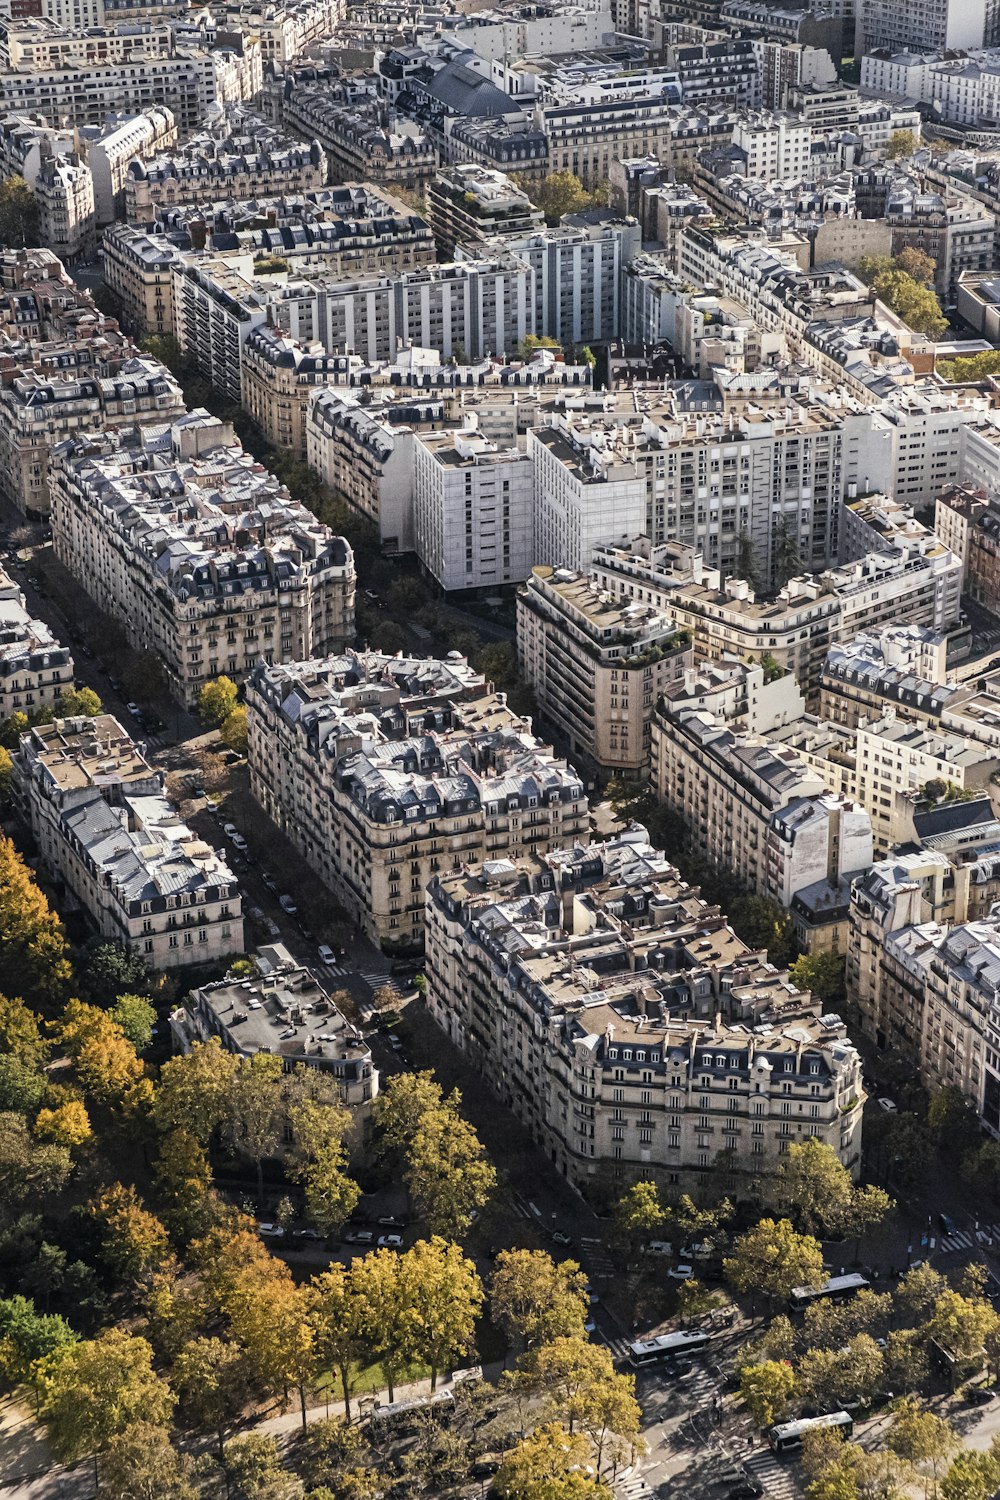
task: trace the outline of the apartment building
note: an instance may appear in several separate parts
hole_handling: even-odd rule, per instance
[[[994,24],[987,0],[972,0],[972,4],[963,4],[956,0],[929,0],[912,10],[902,10],[885,0],[859,0],[855,13],[855,56],[881,52],[891,55],[899,53],[918,54],[983,48],[997,38],[991,34]],[[862,87],[867,84],[862,73]]]
[[[983,273],[993,268],[996,218],[980,203],[965,194],[916,191],[895,183],[887,199],[886,219],[892,231],[893,255],[908,247],[923,251],[935,261],[935,287],[945,307],[956,307],[960,277],[966,273]]]
[[[675,541],[698,548],[709,566],[745,575],[750,558],[758,576],[780,586],[790,555],[815,572],[831,565],[838,558],[840,502],[859,449],[876,461],[871,420],[849,406],[835,410],[806,396],[779,400],[752,412],[684,412],[668,397],[647,400],[630,418],[573,408],[572,403],[528,437],[536,472],[536,561],[587,568],[596,546],[643,534],[655,543]]]
[[[173,314],[173,333],[183,353],[195,361],[200,372],[233,404],[240,405],[242,398],[243,346],[253,330],[268,323],[268,292],[243,275],[223,257],[206,254],[177,257],[171,263]]]
[[[473,163],[460,163],[440,169],[428,182],[426,192],[429,217],[441,259],[453,259],[456,246],[481,246],[497,237],[540,230],[544,225],[544,216],[505,173]]]
[[[995,1018],[995,977],[1000,971],[1000,933],[994,908],[999,872],[995,855],[986,850],[974,863],[957,869],[946,855],[932,848],[887,859],[856,881],[852,892],[847,970],[848,990],[864,1031],[881,1051],[892,1049],[913,1064],[927,1088],[956,1087],[974,1104],[983,1127],[995,1136],[1000,1134],[1000,1045]]]
[[[213,0],[212,12],[220,29],[259,36],[264,63],[278,68],[293,61],[304,53],[309,46],[331,36],[344,20],[345,10],[343,0],[282,0],[278,3],[261,3],[257,0]]]
[[[318,341],[303,345],[266,325],[254,329],[243,345],[241,358],[243,405],[270,443],[300,459],[307,458],[306,424],[309,408],[318,388],[349,385],[351,357],[343,354],[328,354]]]
[[[177,139],[177,126],[171,111],[165,107],[153,106],[136,115],[112,116],[103,126],[82,128],[81,135],[94,187],[96,222],[99,230],[120,220],[125,211],[125,191],[130,165],[137,159],[141,160],[175,144]]]
[[[543,718],[557,729],[574,760],[596,776],[639,777],[649,769],[650,720],[658,697],[682,679],[692,657],[688,639],[668,618],[647,604],[623,603],[597,589],[587,575],[539,565],[531,570],[517,600],[517,645],[521,671],[534,692]]]
[[[284,137],[256,116],[244,116],[242,110],[190,138],[181,148],[130,164],[125,183],[125,215],[130,224],[149,224],[160,213],[181,204],[202,202],[215,198],[234,200],[305,193],[325,187],[328,176],[328,162],[318,141],[304,142]]]
[[[199,127],[213,105],[252,97],[262,86],[259,43],[253,38],[241,38],[238,50],[185,48],[156,53],[138,49],[125,66],[107,61],[65,60],[46,68],[17,64],[13,71],[0,71],[0,113],[38,114],[69,127],[103,124],[108,115],[124,109],[137,114],[151,108],[167,107],[183,135]]]
[[[370,97],[362,97],[331,82],[318,83],[286,79],[281,118],[286,129],[318,141],[326,153],[332,178],[343,181],[370,181],[380,185],[397,185],[412,191],[421,191],[440,166],[438,148],[423,127]]]
[[[104,271],[106,283],[121,309],[122,323],[137,336],[146,334],[172,335],[174,326],[174,292],[173,269],[177,252],[174,245],[164,237],[151,235],[124,224],[114,223],[106,229],[102,241]]]
[[[817,702],[826,655],[832,643],[851,639],[861,631],[885,624],[908,623],[942,632],[959,621],[961,573],[959,560],[932,535],[899,538],[889,547],[872,542],[858,560],[819,574],[794,577],[773,598],[759,599],[746,581],[709,569],[693,549],[670,543],[655,545],[643,536],[621,546],[606,545],[596,548],[591,570],[598,586],[617,597],[652,604],[690,634],[696,656],[716,661],[731,653],[738,657],[768,655],[793,673],[808,702]]]
[[[414,470],[413,500],[414,548],[423,567],[445,591],[496,588],[523,581],[528,575],[534,555],[534,486],[532,461],[524,451],[496,443],[479,432],[472,415],[459,431],[416,433],[413,444]]]
[[[46,623],[30,616],[22,589],[0,568],[0,723],[18,712],[31,715],[56,703],[62,694],[73,690],[74,683],[74,665],[70,650],[58,641]]]
[[[519,719],[462,659],[439,662],[348,651],[344,656],[255,669],[246,683],[251,793],[370,937],[388,950],[420,948],[424,937],[424,893],[433,875],[461,862],[518,858],[530,849],[546,850],[589,838],[589,810],[578,774],[532,736],[528,720]]]
[[[218,852],[192,832],[163,793],[163,774],[151,767],[114,717],[104,714],[91,718],[62,719],[30,730],[21,740],[14,763],[20,798],[48,873],[83,910],[100,936],[122,944],[156,971],[212,962],[243,952],[242,899],[237,881]]]
[[[790,1143],[815,1137],[829,1144],[853,1175],[859,1170],[863,1094],[860,1061],[838,1016],[819,1014],[820,1006],[737,938],[721,913],[698,898],[638,829],[611,843],[441,872],[427,890],[427,1000],[431,1014],[570,1182],[583,1193],[606,1191],[607,1179],[652,1178],[667,1191],[733,1188],[777,1167]]]
[[[735,117],[732,144],[744,155],[747,178],[769,181],[801,179],[809,174],[812,140],[810,124],[796,115],[787,113],[748,112]]]
[[[419,267],[393,276],[376,276],[354,280],[305,281],[285,287],[271,310],[275,324],[299,340],[319,339],[328,350],[347,349],[370,363],[389,361],[407,343],[438,350],[447,359],[457,354],[476,359],[489,355],[513,354],[528,333],[533,331],[533,281],[530,267],[520,258],[505,257]]]
[[[187,1052],[193,1043],[218,1039],[225,1050],[248,1060],[262,1052],[279,1056],[285,1072],[300,1068],[315,1069],[336,1083],[340,1102],[352,1112],[351,1138],[362,1137],[370,1120],[370,1104],[379,1092],[379,1073],[373,1062],[370,1047],[357,1027],[347,1019],[307,967],[297,964],[285,947],[275,943],[256,955],[259,972],[251,981],[224,979],[193,989],[169,1021],[177,1049]]]
[[[53,448],[67,440],[134,426],[137,421],[171,421],[185,413],[182,391],[170,372],[156,360],[136,354],[115,364],[114,373],[102,373],[100,368],[80,375],[41,372],[29,366],[0,386],[0,493],[12,501],[22,513],[36,519],[50,514],[49,464]]]
[[[742,717],[724,718],[702,704],[704,694],[691,688],[665,695],[651,720],[651,784],[659,798],[684,819],[693,846],[752,890],[788,908],[797,892],[824,882],[835,885],[872,864],[872,822],[866,809],[850,798],[829,790],[822,777],[794,752],[767,737],[777,718],[794,723],[805,707],[791,677],[782,680],[786,702],[775,705],[760,702],[761,688],[778,684],[755,683],[758,702],[748,704],[748,721],[758,720],[760,728],[744,728]],[[713,681],[709,696],[719,691]]]
[[[231,426],[196,410],[172,422],[61,443],[53,452],[51,485],[53,545],[57,556],[103,609],[124,626],[134,647],[157,652],[173,694],[189,708],[195,704],[202,684],[222,673],[241,681],[259,660],[296,660],[341,648],[354,634],[355,562],[349,545],[315,520],[234,438]]]
[[[944,633],[912,626],[889,626],[877,631],[868,631],[830,646],[823,666],[819,714],[822,719],[854,729],[865,719],[878,719],[891,703],[900,717],[913,721],[948,725],[948,711],[959,708],[968,691],[948,679],[948,638]]]
[[[1000,609],[1000,502],[984,490],[963,486],[951,486],[938,497],[936,508],[936,526],[939,519],[943,532],[951,538],[956,552],[964,561],[963,582],[969,596],[989,609]]]

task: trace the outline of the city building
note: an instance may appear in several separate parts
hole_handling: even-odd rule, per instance
[[[693,847],[752,890],[788,908],[797,892],[825,881],[835,884],[868,867],[872,860],[872,822],[866,809],[845,795],[829,791],[822,777],[799,756],[769,736],[768,731],[801,718],[805,707],[793,678],[786,674],[769,682],[763,666],[750,667],[735,666],[730,669],[746,699],[746,711],[722,715],[707,705],[720,693],[719,671],[704,686],[690,682],[663,697],[651,720],[651,783],[659,799],[682,817]]]
[[[532,459],[522,450],[497,444],[478,431],[473,417],[458,431],[416,433],[413,444],[414,470],[413,506],[414,548],[423,567],[445,591],[490,588],[522,582],[528,575],[534,554],[534,491]]]
[[[527,194],[517,187],[505,173],[473,163],[461,163],[441,169],[428,183],[426,193],[429,217],[441,259],[452,259],[457,245],[467,247],[483,245],[499,236],[528,233],[544,227],[544,215],[533,206]]]
[[[188,138],[182,147],[132,162],[125,177],[125,217],[130,224],[150,224],[161,211],[186,203],[199,203],[215,197],[232,200],[303,193],[325,187],[328,174],[327,157],[317,141],[305,142],[283,137],[256,116],[234,110],[215,125]]]
[[[14,762],[20,801],[49,876],[86,913],[98,933],[142,957],[154,971],[212,962],[243,952],[242,897],[235,877],[217,852],[192,832],[163,793],[163,773],[154,769],[112,716],[101,714],[93,718],[62,719],[34,728],[22,737]]]
[[[936,523],[951,540],[950,544],[963,562],[963,587],[971,598],[991,610],[1000,610],[1000,498],[995,491],[990,493],[965,486],[951,486],[938,497],[936,509]]]
[[[639,777],[649,769],[650,720],[658,697],[681,679],[692,657],[688,638],[670,619],[648,604],[622,602],[597,589],[590,577],[564,569],[535,566],[517,597],[517,644],[521,672],[534,693],[544,720],[556,728],[574,761],[598,776]]]
[[[15,713],[33,715],[55,704],[63,694],[72,691],[74,684],[74,665],[70,651],[57,640],[46,623],[30,616],[22,589],[0,568],[0,723]]]
[[[296,660],[339,649],[354,636],[354,563],[350,546],[320,523],[238,444],[229,425],[198,410],[176,420],[58,444],[52,455],[51,489],[53,546],[58,557],[102,609],[123,625],[133,646],[158,653],[171,692],[189,708],[196,704],[201,685],[222,673],[241,681],[259,660]]]
[[[174,291],[173,270],[176,254],[175,246],[163,236],[154,236],[120,222],[107,227],[102,239],[103,262],[106,284],[120,306],[123,325],[134,334],[174,335]]]
[[[668,1191],[737,1188],[744,1176],[774,1171],[790,1144],[816,1137],[829,1145],[853,1175],[859,1171],[861,1114],[864,1102],[860,1061],[843,1024],[736,937],[718,908],[706,905],[647,841],[642,829],[613,842],[516,860],[494,859],[435,875],[427,893],[427,1002],[431,1014],[560,1171],[583,1194],[620,1191],[616,1179],[651,1178]]]
[[[263,1052],[279,1056],[286,1072],[299,1068],[316,1069],[337,1084],[340,1102],[352,1112],[352,1138],[363,1137],[370,1120],[370,1104],[379,1092],[379,1073],[373,1062],[370,1047],[357,1027],[348,1021],[308,968],[297,963],[284,946],[268,945],[255,956],[259,972],[250,980],[227,978],[193,989],[169,1020],[176,1047],[186,1053],[193,1043],[217,1038],[226,1050],[248,1060]]]
[[[589,839],[589,811],[579,775],[532,736],[529,723],[510,712],[503,694],[493,694],[462,658],[440,661],[350,652],[343,656],[256,669],[246,682],[251,792],[350,913],[363,933],[389,950],[421,948],[424,936],[424,894],[433,874],[464,862],[507,858]]]

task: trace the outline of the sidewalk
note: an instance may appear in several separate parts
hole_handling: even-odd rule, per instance
[[[277,1416],[240,1429],[240,1433],[252,1431],[276,1436],[293,1435],[302,1428],[302,1416],[297,1397],[287,1411]],[[394,1403],[400,1403],[431,1395],[431,1382],[429,1378],[395,1387],[393,1394]],[[331,1400],[322,1404],[306,1406],[306,1419],[308,1423],[331,1416],[344,1417],[345,1410],[343,1400]],[[352,1420],[357,1423],[361,1402],[365,1403],[366,1411],[371,1400],[385,1406],[389,1401],[388,1390],[374,1393],[366,1393],[360,1397],[352,1394],[351,1401]],[[483,1381],[496,1386],[503,1368],[499,1361],[483,1367]],[[438,1377],[436,1392],[451,1390],[454,1384],[451,1377]],[[339,1379],[331,1389],[339,1390]]]

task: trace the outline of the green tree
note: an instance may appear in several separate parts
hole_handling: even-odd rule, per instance
[[[940,1470],[959,1442],[949,1422],[933,1413],[924,1409],[914,1400],[908,1398],[896,1407],[887,1437],[887,1444],[893,1452],[919,1469],[924,1475],[924,1495],[928,1494],[930,1482],[936,1495]]]
[[[0,813],[6,812],[10,808],[12,800],[13,772],[13,762],[9,751],[0,743]]]
[[[771,1300],[787,1298],[796,1286],[820,1287],[825,1279],[821,1244],[812,1236],[797,1233],[787,1219],[764,1218],[735,1242],[732,1256],[724,1261],[725,1278],[736,1290],[754,1295],[758,1290]]]
[[[297,1466],[309,1487],[310,1500],[375,1500],[382,1490],[380,1475],[371,1465],[371,1452],[360,1430],[337,1417],[311,1422],[301,1445]]]
[[[53,1449],[61,1460],[71,1463],[90,1455],[95,1457],[105,1451],[112,1440],[135,1422],[144,1421],[160,1426],[168,1423],[175,1403],[171,1390],[152,1367],[153,1349],[145,1339],[131,1336],[123,1329],[111,1328],[95,1339],[62,1346],[48,1361],[43,1379],[43,1409]]]
[[[911,155],[916,147],[916,138],[911,130],[900,129],[892,133],[886,146],[885,153],[887,160],[893,161]]]
[[[111,1438],[100,1464],[100,1493],[108,1500],[198,1500],[202,1490],[196,1482],[195,1460],[174,1448],[166,1428],[146,1421],[137,1421]]]
[[[891,1207],[890,1201],[881,1189],[855,1189],[850,1175],[831,1146],[813,1136],[800,1143],[792,1142],[775,1179],[774,1198],[781,1209],[794,1215],[798,1228],[830,1237],[877,1222]]]
[[[206,1233],[218,1208],[212,1195],[212,1177],[211,1168],[201,1143],[189,1131],[178,1129],[168,1133],[162,1140],[154,1170],[154,1174],[165,1224],[182,1238],[187,1239]]]
[[[879,274],[872,283],[872,288],[878,298],[897,314],[915,331],[926,334],[931,337],[939,337],[947,330],[948,324],[942,312],[938,298],[932,289],[922,285],[900,269]]]
[[[543,1250],[516,1249],[500,1251],[490,1283],[490,1308],[492,1320],[511,1342],[518,1341],[527,1347],[537,1347],[557,1337],[583,1337],[588,1304],[587,1279],[574,1261],[557,1263]]]
[[[363,1296],[358,1294],[357,1283],[365,1277],[352,1277],[342,1264],[333,1261],[328,1269],[315,1277],[312,1282],[312,1318],[316,1342],[317,1358],[321,1368],[334,1368],[340,1376],[346,1419],[351,1421],[351,1370],[365,1351],[365,1320],[370,1309]]]
[[[77,959],[76,966],[79,993],[84,999],[106,1007],[115,997],[127,994],[151,995],[155,986],[154,978],[141,956],[128,950],[121,944],[111,940],[93,939],[86,944]]]
[[[234,711],[237,705],[238,687],[228,676],[222,675],[205,683],[200,691],[198,701],[198,716],[207,729],[219,729]]]
[[[38,1013],[51,1015],[53,1006],[66,992],[71,973],[67,945],[61,924],[38,887],[18,850],[10,839],[0,836],[0,993],[20,997]]]
[[[979,1360],[986,1340],[994,1333],[1000,1320],[990,1303],[984,1299],[963,1297],[959,1292],[948,1289],[941,1292],[935,1302],[925,1329],[926,1337],[934,1339],[962,1361]]]
[[[230,1500],[302,1500],[304,1488],[301,1480],[283,1470],[277,1440],[269,1435],[252,1433],[245,1436],[230,1440],[225,1447],[224,1463],[227,1477],[227,1494]]]
[[[240,1415],[249,1396],[247,1361],[243,1350],[235,1343],[216,1337],[202,1336],[184,1345],[175,1359],[171,1373],[171,1382],[180,1399],[182,1416],[195,1430],[213,1433],[217,1442],[220,1460],[223,1456],[226,1433]]]
[[[0,1053],[9,1053],[28,1066],[36,1069],[46,1061],[50,1047],[43,1036],[38,1019],[19,998],[10,999],[0,993]]]
[[[156,1009],[145,996],[133,994],[122,994],[117,999],[109,1014],[138,1054],[143,1053],[151,1043],[156,1020]]]
[[[408,1146],[404,1180],[421,1216],[433,1233],[457,1238],[468,1231],[474,1214],[485,1206],[496,1186],[496,1174],[474,1129],[449,1102],[442,1108],[424,1113]]]
[[[244,705],[238,705],[226,717],[220,727],[220,736],[227,748],[241,756],[246,756],[248,747],[247,711]]]
[[[560,170],[551,173],[540,182],[532,182],[524,186],[535,205],[542,210],[549,225],[557,225],[564,215],[578,212],[600,204],[595,202],[595,195],[587,191],[578,177],[570,171]]]
[[[404,1291],[399,1256],[391,1250],[380,1249],[353,1260],[348,1273],[348,1292],[353,1301],[355,1327],[366,1349],[382,1366],[388,1388],[390,1403],[394,1398],[395,1385],[408,1360],[401,1341],[405,1306]]]
[[[612,1212],[613,1233],[617,1239],[627,1245],[633,1256],[642,1244],[658,1236],[667,1221],[667,1214],[661,1202],[656,1184],[650,1180],[642,1179],[633,1184],[614,1205]]]
[[[65,1346],[75,1341],[77,1336],[62,1316],[37,1312],[32,1300],[20,1294],[6,1299],[0,1299],[0,1376],[13,1386],[33,1378],[35,1363],[48,1359]]]
[[[59,1193],[68,1179],[72,1166],[69,1152],[63,1146],[42,1144],[35,1140],[23,1115],[10,1111],[0,1114],[0,1220],[36,1202],[42,1202]]]
[[[0,182],[0,245],[15,249],[38,246],[39,242],[39,210],[34,191],[21,176],[14,174]]]
[[[911,1323],[925,1322],[938,1299],[948,1287],[944,1277],[926,1261],[921,1266],[909,1270],[900,1280],[895,1299],[902,1315]]]
[[[189,1053],[173,1057],[163,1064],[153,1106],[154,1123],[164,1132],[183,1128],[202,1144],[206,1145],[226,1117],[229,1097],[234,1077],[240,1066],[239,1058],[223,1049],[218,1039],[213,1037],[204,1043],[194,1043]]]
[[[936,1143],[941,1147],[957,1152],[972,1148],[975,1144],[979,1134],[977,1109],[957,1086],[949,1085],[935,1090],[931,1095],[927,1113],[927,1124]]]
[[[0,1112],[13,1111],[34,1117],[40,1106],[47,1087],[47,1080],[44,1074],[31,1067],[12,1054],[0,1054]]]
[[[328,1236],[337,1232],[352,1212],[360,1196],[360,1188],[346,1172],[347,1156],[343,1141],[351,1122],[348,1110],[307,1098],[293,1105],[288,1114],[297,1147],[288,1164],[289,1175],[303,1186],[307,1217],[320,1232]]]
[[[778,968],[784,968],[795,958],[796,942],[789,912],[769,898],[757,895],[740,895],[731,903],[730,920],[739,937],[752,949],[766,949],[771,960]]]
[[[458,1245],[448,1243],[437,1235],[428,1240],[420,1240],[401,1257],[399,1271],[402,1301],[401,1336],[404,1348],[412,1358],[430,1366],[432,1391],[442,1369],[451,1367],[474,1350],[475,1325],[485,1300],[483,1287],[473,1262],[465,1257]]]
[[[263,1210],[264,1196],[263,1164],[265,1159],[275,1154],[281,1146],[286,1119],[282,1091],[283,1066],[281,1058],[274,1054],[260,1052],[241,1060],[232,1076],[225,1102],[225,1113],[222,1124],[223,1135],[231,1151],[251,1162],[256,1169],[258,1209]]]
[[[985,1500],[1000,1486],[1000,1464],[993,1452],[977,1452],[965,1449],[958,1453],[940,1483],[940,1494],[943,1500]]]
[[[798,1381],[791,1365],[783,1361],[770,1360],[742,1368],[740,1375],[740,1394],[757,1427],[768,1427],[786,1418],[798,1393]]]
[[[880,1383],[883,1371],[883,1356],[880,1348],[868,1333],[856,1334],[844,1347],[828,1350],[808,1349],[799,1364],[798,1377],[802,1389],[810,1402],[826,1407],[871,1398]]]
[[[789,974],[793,982],[800,990],[811,991],[825,1006],[841,1004],[845,998],[845,955],[828,951],[801,955],[790,965]]]
[[[589,1473],[591,1458],[588,1442],[582,1434],[570,1434],[559,1423],[549,1423],[539,1427],[504,1456],[493,1486],[502,1500],[612,1500],[612,1490]]]

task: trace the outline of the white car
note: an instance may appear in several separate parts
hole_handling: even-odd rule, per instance
[[[282,1238],[285,1234],[285,1229],[279,1224],[268,1222],[258,1222],[258,1231],[263,1237],[274,1238]]]
[[[292,897],[286,894],[279,895],[279,905],[286,914],[293,915],[297,913],[298,908]]]
[[[360,1229],[354,1229],[347,1232],[344,1236],[345,1243],[364,1245],[370,1245],[374,1243],[375,1237],[374,1232],[370,1230]]]
[[[680,1281],[685,1281],[693,1277],[694,1273],[693,1267],[689,1264],[684,1263],[670,1269],[667,1274],[668,1278]]]
[[[126,711],[132,716],[136,718],[141,717],[141,711],[137,704],[133,702],[126,702]]]
[[[403,1246],[403,1240],[401,1235],[397,1234],[387,1234],[379,1237],[377,1244],[377,1248],[384,1248],[394,1250],[402,1250]]]
[[[891,1098],[885,1097],[880,1097],[877,1101],[879,1107],[886,1112],[896,1112],[898,1108],[897,1104]]]
[[[670,1257],[673,1253],[671,1242],[666,1242],[659,1240],[653,1240],[648,1243],[645,1248],[645,1254],[661,1257]]]
[[[336,962],[336,956],[331,948],[324,944],[320,944],[317,950],[318,956],[321,963],[327,966],[333,966]]]
[[[231,836],[231,841],[235,849],[240,852],[245,853],[249,847],[246,840],[239,832],[234,832]]]
[[[235,837],[239,836],[237,828],[230,822],[225,822],[222,826],[222,830],[225,836],[231,840]]]

